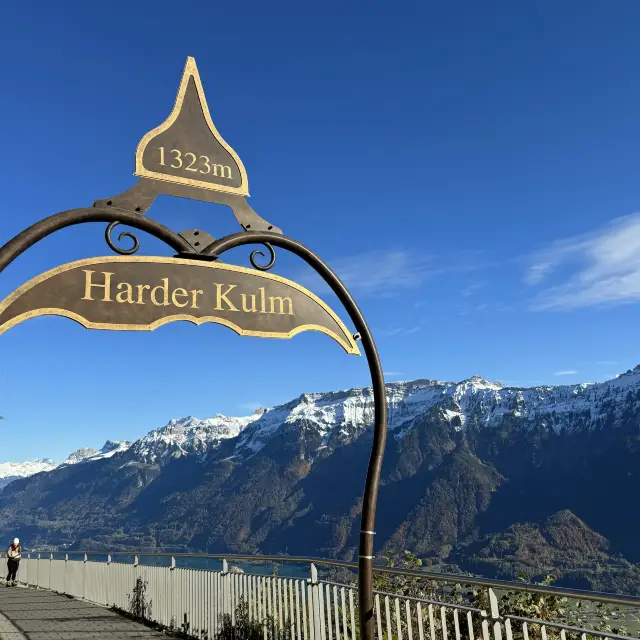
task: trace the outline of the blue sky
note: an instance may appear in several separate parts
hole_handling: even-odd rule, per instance
[[[389,380],[424,378],[459,380],[478,374],[513,385],[603,380],[640,363],[640,216],[640,82],[638,78],[640,5],[637,1],[543,0],[533,3],[489,0],[485,2],[361,3],[243,3],[243,11],[221,10],[219,3],[119,2],[14,3],[4,8],[0,31],[2,187],[0,241],[4,242],[42,217],[122,192],[134,183],[133,162],[137,141],[170,113],[186,57],[195,56],[216,127],[242,158],[249,175],[252,205],[261,215],[318,252],[350,286],[373,328]],[[37,318],[0,336],[0,436],[18,432],[19,446],[0,449],[0,461],[47,456],[60,459],[79,446],[100,446],[106,438],[134,438],[181,415],[241,414],[292,399],[300,393],[366,385],[369,381],[365,359],[347,355],[324,335],[305,333],[290,341],[243,338],[220,326],[176,323],[145,334],[88,331],[64,318]],[[58,232],[15,261],[0,277],[0,296],[44,270],[72,260],[110,253],[103,239],[104,225],[86,225]],[[158,200],[149,214],[177,231],[202,227],[217,237],[240,229],[225,207],[164,197]],[[275,272],[312,286],[336,308],[338,304],[296,259],[280,254]],[[144,235],[140,253],[170,255],[168,248]],[[248,251],[235,251],[231,260],[248,267]]]

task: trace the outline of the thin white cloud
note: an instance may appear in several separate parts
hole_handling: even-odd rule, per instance
[[[566,310],[606,304],[619,304],[640,301],[640,212],[618,218],[595,232],[579,235],[556,242],[531,257],[529,266],[524,276],[524,282],[529,285],[538,285],[550,279],[562,267],[569,267],[570,271],[560,276],[560,282],[542,289],[532,301],[530,306],[534,310]]]
[[[370,295],[390,297],[403,291],[418,288],[431,278],[448,273],[472,271],[484,266],[479,264],[477,252],[467,254],[460,252],[446,259],[405,250],[391,250],[387,251],[374,251],[327,261],[329,265],[351,292],[361,297]],[[328,287],[321,278],[306,268],[295,280],[315,291],[324,292],[328,291]]]
[[[373,332],[374,337],[378,335],[387,336],[393,336],[398,334],[404,331],[404,327],[395,327],[387,329],[376,328],[372,329],[372,334]]]
[[[557,371],[552,375],[559,376],[565,376],[574,375],[578,373],[578,370],[560,370],[562,371]]]
[[[396,377],[404,375],[404,373],[403,372],[389,371],[384,371],[383,373],[385,377]]]
[[[610,361],[604,360],[606,361],[599,361],[595,364],[606,366],[614,366],[618,364],[616,361]]]
[[[418,331],[422,328],[422,325],[418,325],[408,329],[405,331],[405,335],[410,335]]]
[[[476,293],[486,285],[486,282],[482,281],[476,281],[470,283],[462,290],[461,295],[464,297],[468,297]]]

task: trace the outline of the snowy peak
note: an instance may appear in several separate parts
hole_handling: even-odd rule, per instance
[[[124,452],[130,448],[132,443],[129,441],[124,440],[122,441],[117,441],[107,440],[101,449],[99,453],[101,458],[110,457],[118,453]]]
[[[419,380],[386,384],[389,434],[401,439],[417,420],[429,414],[448,422],[458,430],[463,429],[471,422],[481,427],[497,427],[508,418],[518,418],[523,429],[541,425],[557,431],[564,429],[593,428],[601,425],[611,410],[612,403],[622,412],[626,402],[633,402],[633,410],[640,410],[640,365],[605,383],[582,383],[577,385],[543,386],[530,388],[510,387],[475,376],[457,383],[434,380]],[[238,441],[236,449],[239,455],[253,455],[262,449],[273,435],[295,429],[321,443],[317,450],[325,448],[331,444],[348,442],[372,427],[374,416],[372,388],[368,387],[328,393],[305,393],[289,403],[268,410],[244,430]],[[634,399],[628,400],[630,390]]]
[[[496,428],[506,424],[525,429],[536,427],[550,428],[555,431],[600,428],[624,419],[624,415],[640,413],[640,365],[606,382],[525,388],[505,386],[476,375],[459,383],[424,379],[386,384],[389,436],[400,439],[410,430],[428,420],[442,420],[457,430],[472,428]],[[245,458],[254,455],[265,447],[274,436],[284,436],[300,444],[300,457],[314,458],[321,451],[350,442],[372,427],[374,416],[372,387],[317,393],[304,393],[287,403],[270,409],[259,409],[250,416],[232,417],[219,414],[207,419],[199,419],[193,416],[171,420],[162,427],[151,431],[135,442],[108,440],[101,449],[85,448],[72,453],[60,466],[65,466],[124,455],[124,465],[140,463],[161,464],[186,455],[203,455],[217,448],[224,440],[234,440],[235,456]],[[56,465],[52,460],[38,460],[29,462],[0,464],[0,489],[3,479],[21,477],[54,469]],[[284,440],[274,440],[279,448]]]
[[[44,471],[49,471],[53,469],[57,466],[53,460],[49,459],[37,459],[32,461],[18,462],[12,462],[0,463],[0,478],[15,477],[25,477]]]
[[[130,448],[130,453],[139,459],[148,463],[159,463],[168,461],[169,459],[191,454],[202,454],[215,447],[223,440],[235,437],[249,424],[261,416],[257,411],[254,415],[246,417],[229,417],[218,414],[212,418],[201,420],[192,416],[179,419],[173,419],[164,427],[150,431],[147,435],[133,443]]]
[[[132,444],[128,441],[117,441],[107,440],[100,450],[93,448],[82,448],[72,453],[60,466],[66,466],[86,462],[108,458],[128,450]]]
[[[94,457],[100,454],[100,450],[93,448],[81,448],[70,454],[68,457],[60,466],[63,466],[75,464],[85,461],[90,458]]]
[[[37,473],[49,471],[55,469],[57,465],[53,460],[47,459],[37,459],[32,461],[18,462],[8,462],[0,464],[0,490],[14,480],[21,478],[28,477]]]

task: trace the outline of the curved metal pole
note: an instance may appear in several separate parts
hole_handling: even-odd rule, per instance
[[[84,208],[65,211],[48,217],[38,222],[24,230],[0,248],[0,272],[4,270],[11,262],[29,248],[42,239],[63,228],[87,222],[119,222],[146,232],[163,241],[178,252],[188,252],[193,250],[188,242],[165,226],[151,219],[135,213],[112,209]]]
[[[364,317],[347,289],[334,272],[312,251],[297,241],[274,233],[257,231],[233,234],[215,241],[203,250],[201,254],[216,257],[233,248],[247,244],[268,243],[288,250],[301,258],[321,275],[341,301],[360,335],[371,374],[374,399],[374,427],[372,449],[364,489],[361,521],[358,569],[359,606],[360,631],[362,640],[374,640],[372,563],[374,556],[374,525],[378,491],[387,431],[387,407],[386,392],[382,368],[375,343]]]

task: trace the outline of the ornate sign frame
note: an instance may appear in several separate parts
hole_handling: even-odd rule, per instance
[[[236,152],[221,138],[211,119],[195,61],[188,57],[173,111],[167,120],[142,138],[136,152],[136,174],[141,179],[121,195],[95,201],[92,207],[76,209],[54,214],[28,227],[0,248],[0,273],[30,247],[49,235],[69,226],[91,222],[107,223],[105,236],[108,246],[120,256],[129,256],[139,249],[138,237],[130,231],[121,232],[117,240],[129,239],[133,245],[123,249],[111,238],[115,227],[122,224],[146,232],[163,241],[177,253],[173,257],[91,258],[78,262],[86,264],[159,264],[157,276],[162,277],[161,265],[180,266],[179,275],[190,282],[199,267],[232,273],[249,280],[261,277],[266,281],[290,287],[312,303],[297,320],[290,317],[296,313],[265,313],[265,319],[250,318],[248,329],[219,314],[181,317],[197,324],[207,321],[228,325],[239,333],[267,337],[290,337],[306,329],[318,330],[331,336],[349,353],[359,354],[357,342],[361,342],[371,374],[374,403],[374,418],[372,448],[363,492],[359,544],[358,578],[360,631],[364,640],[374,640],[373,595],[374,523],[382,462],[387,433],[387,398],[382,367],[374,339],[363,315],[346,287],[324,261],[304,245],[283,235],[282,231],[262,218],[247,204],[248,182],[245,168]],[[78,263],[70,263],[41,275],[16,290],[0,304],[0,333],[26,318],[50,313],[74,318],[87,326],[100,329],[151,330],[154,324],[172,321],[155,310],[145,321],[121,324],[91,321],[75,311],[78,298],[71,295],[78,282],[69,279],[58,282],[63,291],[54,306],[39,307],[40,302],[20,297],[33,287],[48,280],[55,284],[57,275],[78,268]],[[217,240],[206,231],[193,229],[175,232],[145,215],[159,193],[229,205],[243,230]],[[316,296],[297,284],[266,272],[276,263],[274,246],[288,251],[301,258],[321,276],[341,302],[356,330],[352,335],[333,311]],[[176,150],[183,143],[193,145],[192,156],[206,156],[199,166],[199,172],[208,179],[189,180],[180,175],[182,165],[174,167],[174,174],[165,175],[149,169],[145,153],[151,141],[169,132],[181,116],[188,100],[187,115],[175,132]],[[231,249],[250,244],[262,245],[270,253],[268,263],[259,265],[255,256],[266,256],[260,249],[250,253],[250,263],[257,271],[220,263],[218,258]],[[216,160],[230,158],[239,170],[239,178],[233,178],[233,171],[211,170],[214,155]],[[318,323],[323,313],[337,323],[338,331]],[[18,303],[22,304],[15,317],[7,316],[5,325],[2,316]],[[102,319],[112,312],[117,319],[120,311],[92,310]],[[164,155],[157,155],[149,161],[163,167]],[[125,295],[120,301],[133,304],[139,302]],[[240,183],[234,187],[225,186],[224,179]],[[143,277],[135,271],[127,272],[132,279]],[[135,287],[151,288],[141,279]],[[197,92],[188,96],[191,81]],[[263,322],[271,329],[259,329]],[[282,292],[273,299],[284,299]],[[240,286],[238,281],[225,286]],[[130,307],[125,315],[132,316]]]

